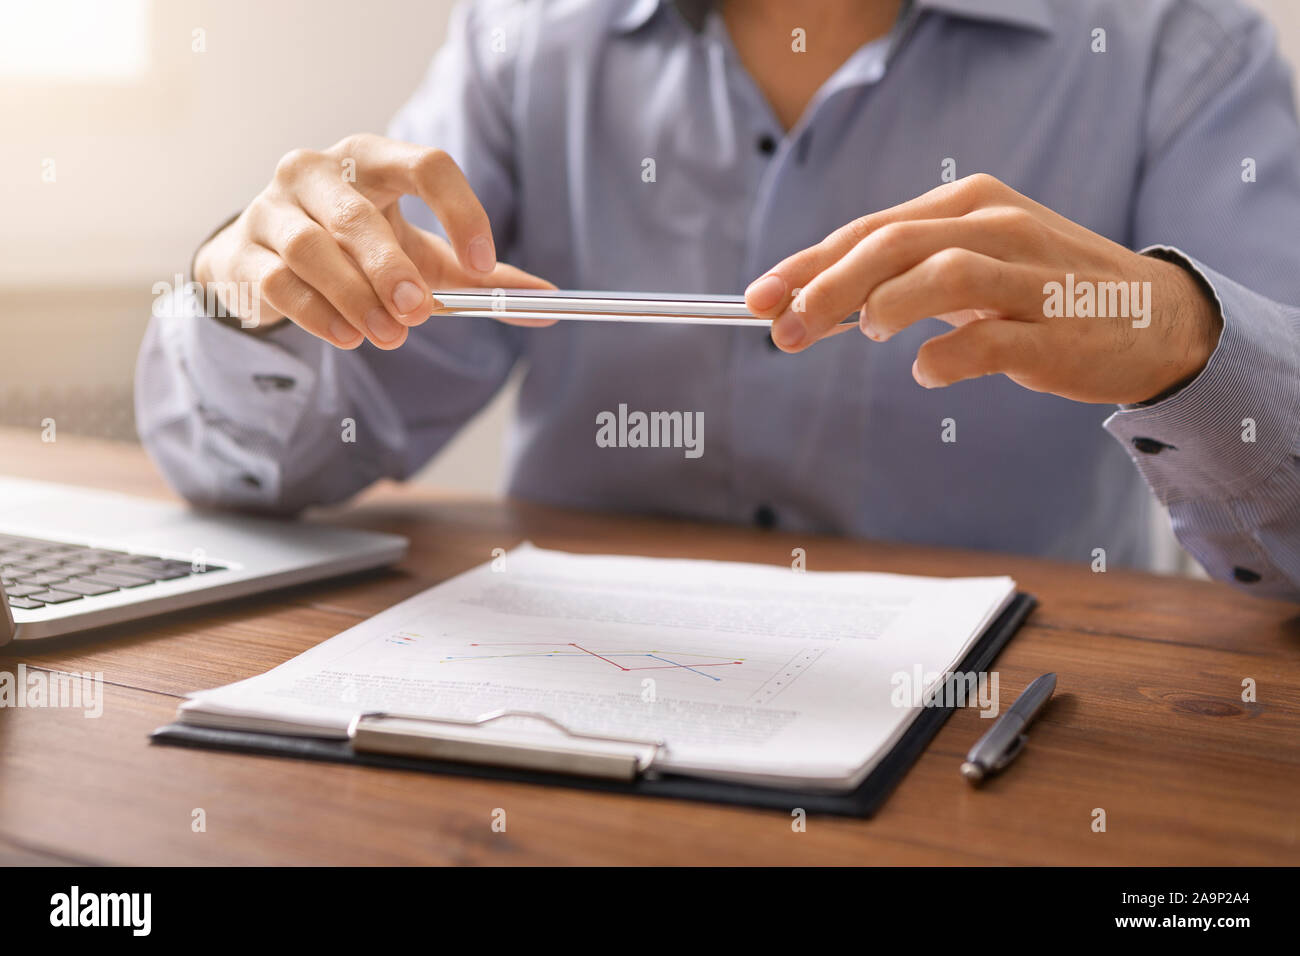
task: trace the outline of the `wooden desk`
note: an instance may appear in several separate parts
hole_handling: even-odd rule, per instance
[[[801,864],[1070,863],[1097,864],[1300,864],[1300,607],[1242,596],[1226,586],[1013,557],[561,511],[513,503],[453,499],[428,489],[384,485],[331,519],[343,524],[406,534],[413,544],[401,567],[49,642],[0,648],[0,665],[105,674],[103,718],[57,709],[0,709],[0,861],[17,863],[402,864]],[[986,725],[973,710],[956,712],[875,820],[812,817],[798,834],[785,813],[155,746],[146,734],[171,719],[183,693],[258,674],[408,595],[489,559],[492,547],[511,547],[526,537],[542,546],[579,551],[721,558],[788,564],[792,547],[805,547],[811,569],[865,569],[946,575],[1009,573],[1042,605],[997,661],[1004,707],[1037,673],[1057,671],[1059,691],[1013,770],[976,791],[959,778],[958,763]],[[63,437],[47,446],[36,433],[0,430],[0,472],[87,484],[147,495],[169,494],[139,448]],[[1242,681],[1250,676],[1258,685],[1258,702],[1242,703]],[[506,833],[490,829],[494,808],[507,810]],[[1107,811],[1106,833],[1091,830],[1094,807]],[[206,833],[191,832],[193,809],[206,811]]]

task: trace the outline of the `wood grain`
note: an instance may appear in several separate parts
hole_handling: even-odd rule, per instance
[[[0,861],[20,863],[575,864],[933,864],[1300,864],[1300,607],[1252,598],[1222,585],[1000,555],[766,532],[745,528],[567,511],[522,503],[453,498],[430,489],[381,485],[348,506],[312,518],[410,536],[411,551],[400,567],[68,638],[0,649],[0,669],[28,666],[105,675],[105,714],[96,721],[71,710],[0,709]],[[182,694],[260,673],[385,607],[524,540],[564,550],[721,558],[788,565],[792,547],[803,547],[811,569],[866,569],[942,575],[1009,573],[1040,599],[1040,608],[997,661],[1004,707],[1035,675],[1053,669],[1060,677],[1058,694],[1031,735],[1030,747],[1009,772],[976,791],[960,780],[956,765],[987,724],[973,709],[955,713],[875,820],[813,817],[799,834],[786,813],[153,746],[147,732],[170,720]],[[138,447],[64,438],[46,447],[33,434],[0,430],[0,455],[6,473],[82,483],[147,495],[168,494]],[[1257,683],[1258,701],[1242,702],[1242,680]],[[1107,811],[1106,833],[1090,828],[1095,808]],[[492,812],[506,810],[507,832],[492,832]],[[206,832],[193,832],[192,813],[205,813]]]

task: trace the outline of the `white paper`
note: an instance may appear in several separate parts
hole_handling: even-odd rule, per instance
[[[195,695],[181,710],[184,721],[319,735],[342,735],[354,714],[374,711],[469,720],[503,709],[544,713],[575,732],[661,741],[656,767],[698,775],[841,789],[859,781],[919,713],[916,704],[898,705],[897,674],[943,674],[955,668],[973,642],[1014,594],[1014,582],[1007,577],[942,579],[858,572],[797,572],[789,568],[724,562],[567,554],[525,546],[414,597],[256,678]],[[498,739],[526,739],[559,733],[536,720],[509,717],[474,732]]]

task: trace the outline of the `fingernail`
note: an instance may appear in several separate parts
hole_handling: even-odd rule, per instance
[[[331,320],[329,328],[330,335],[337,343],[350,345],[357,339],[359,334],[353,326],[340,317]]]
[[[393,294],[393,302],[398,312],[405,315],[414,311],[424,302],[426,297],[419,287],[410,281],[402,281],[396,287]]]
[[[773,340],[779,345],[787,347],[794,347],[801,343],[805,335],[805,327],[801,318],[793,312],[787,311],[774,322],[771,332]]]
[[[381,309],[375,309],[367,316],[365,323],[368,330],[375,339],[386,342],[396,339],[401,334],[401,326],[389,316],[387,312]]]
[[[865,304],[860,310],[858,323],[860,330],[865,336],[874,341],[881,341],[880,335],[873,329],[871,321]]]
[[[745,292],[745,299],[752,304],[753,308],[760,311],[766,311],[778,305],[786,292],[786,283],[779,275],[770,274],[752,282]]]
[[[468,248],[470,264],[475,270],[485,273],[492,271],[496,265],[496,259],[494,247],[490,239],[481,235],[471,241]]]
[[[931,382],[920,370],[918,361],[914,361],[912,367],[912,374],[916,382],[927,389],[934,387]]]

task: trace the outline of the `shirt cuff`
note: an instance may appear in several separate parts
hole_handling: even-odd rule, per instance
[[[190,383],[193,401],[200,407],[235,425],[268,434],[279,445],[287,444],[307,408],[316,385],[316,373],[307,356],[294,353],[310,351],[311,343],[302,343],[293,333],[303,331],[289,325],[259,338],[227,326],[206,315],[203,303],[191,290],[178,290],[165,312],[160,310],[157,320],[164,351],[176,361]]]
[[[1145,250],[1179,262],[1204,281],[1219,306],[1223,320],[1220,338],[1206,366],[1192,381],[1172,395],[1149,405],[1121,407],[1103,425],[1123,445],[1162,503],[1240,496],[1260,486],[1300,447],[1300,311],[1274,302],[1220,275],[1173,247],[1155,246]]]

